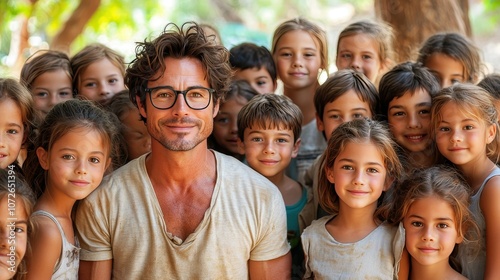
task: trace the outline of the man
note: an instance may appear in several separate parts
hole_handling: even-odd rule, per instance
[[[81,248],[80,279],[87,279],[240,279],[249,278],[262,279],[288,279],[291,272],[289,246],[286,241],[286,218],[284,204],[279,192],[270,182],[235,159],[207,149],[207,139],[213,129],[213,119],[218,111],[220,98],[226,93],[231,74],[227,49],[206,39],[200,27],[193,23],[186,23],[180,28],[173,24],[153,41],[140,43],[136,58],[127,71],[126,80],[132,99],[136,104],[152,138],[151,153],[134,160],[106,178],[98,189],[81,203],[77,213],[76,222]]]

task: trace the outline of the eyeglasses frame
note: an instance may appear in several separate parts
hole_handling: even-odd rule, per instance
[[[185,101],[187,106],[191,109],[196,110],[204,110],[210,105],[213,93],[215,92],[215,89],[203,87],[204,86],[197,86],[189,87],[188,89],[180,91],[181,90],[175,90],[173,87],[169,86],[157,86],[159,87],[148,88],[144,88],[145,93],[149,93],[150,99],[151,104],[157,109],[162,110],[167,110],[173,107],[176,103],[177,99],[179,95],[183,95]],[[157,90],[155,89],[167,89],[171,90],[175,93],[175,97],[174,101],[170,107],[166,108],[161,108],[157,107],[153,101],[152,96],[151,94],[153,90]],[[209,93],[209,100],[206,106],[202,108],[192,108],[186,98],[186,95],[188,91],[192,90],[193,89],[204,89],[208,91]]]

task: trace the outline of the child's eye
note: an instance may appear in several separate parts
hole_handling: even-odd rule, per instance
[[[347,53],[344,53],[339,56],[342,58],[351,58],[351,54]]]
[[[394,111],[393,116],[403,116],[406,114],[403,112],[395,112]]]
[[[15,230],[16,233],[21,233],[25,232],[24,228],[18,227],[16,227]]]
[[[76,158],[72,155],[63,155],[62,158],[66,160],[72,160]]]
[[[257,86],[263,86],[267,84],[265,81],[258,81],[256,82]]]
[[[362,114],[357,113],[359,114],[353,114],[353,118],[356,119],[360,119],[364,117],[364,115]]]
[[[263,142],[263,139],[258,137],[253,137],[255,138],[251,138],[250,141],[255,142]]]
[[[463,81],[459,79],[451,79],[452,84],[458,83],[462,83]]]
[[[375,168],[368,168],[367,171],[369,173],[378,173],[379,171]]]
[[[447,132],[450,131],[450,128],[446,127],[439,127],[438,130],[443,132]]]
[[[340,115],[330,115],[329,118],[332,119],[336,120],[340,119]]]
[[[446,224],[442,223],[441,223],[437,225],[438,228],[442,228],[442,229],[450,227]]]
[[[94,82],[90,82],[88,83],[87,83],[83,86],[86,87],[95,87],[98,85]]]
[[[71,93],[69,92],[67,92],[63,91],[65,92],[60,92],[59,95],[62,96],[66,97],[67,96],[71,95]]]
[[[100,159],[96,157],[91,157],[89,160],[90,162],[95,164],[100,163]]]
[[[276,140],[278,143],[288,143],[288,140],[286,139],[281,138]]]
[[[353,170],[354,168],[353,167],[348,165],[345,165],[341,167],[341,169],[348,170]]]
[[[221,124],[225,124],[229,123],[229,118],[218,118],[220,119],[216,119],[216,122]]]
[[[8,129],[7,132],[9,134],[13,134],[14,135],[19,133],[19,131],[15,129]]]
[[[279,55],[283,57],[288,57],[292,56],[292,54],[288,52],[284,52]]]
[[[107,81],[109,82],[107,83],[114,84],[118,82],[118,79],[114,78]]]
[[[41,98],[47,97],[48,95],[48,93],[46,92],[39,92],[35,93],[35,96]]]
[[[305,53],[304,56],[307,57],[313,57],[317,55],[314,53]]]
[[[418,114],[430,114],[430,110],[422,110],[418,112],[420,113]]]
[[[470,125],[467,125],[463,128],[466,130],[470,130],[474,129],[474,126]]]
[[[422,222],[414,221],[415,222],[411,222],[411,226],[412,225],[416,227],[422,227],[423,225],[423,223]]]
[[[370,59],[372,58],[372,57],[368,55],[362,55],[362,59],[367,59],[365,60]]]

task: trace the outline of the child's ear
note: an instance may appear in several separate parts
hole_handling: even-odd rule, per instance
[[[491,124],[488,129],[487,132],[487,144],[490,144],[495,138],[497,130],[497,124]]]
[[[317,111],[315,115],[316,119],[316,123],[318,131],[323,132],[325,129],[324,124],[320,117],[317,113]]]
[[[49,168],[48,154],[46,150],[41,147],[36,148],[36,152],[39,162],[41,166],[44,170],[48,170]]]
[[[238,136],[237,142],[238,150],[239,154],[244,155],[245,155],[245,148],[244,144]]]
[[[297,139],[294,145],[291,156],[293,158],[297,157],[301,142],[301,138]]]
[[[459,237],[457,234],[456,242],[454,243],[458,244],[462,243],[464,238],[462,238],[464,237],[460,235]]]
[[[326,176],[328,180],[330,183],[335,184],[334,176],[333,167],[331,168],[325,168]]]

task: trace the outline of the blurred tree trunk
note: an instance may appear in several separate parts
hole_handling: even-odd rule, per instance
[[[430,36],[438,32],[457,32],[470,37],[471,33],[470,21],[468,16],[469,8],[468,0],[420,0],[416,1],[400,0],[375,0],[375,12],[377,17],[388,23],[393,27],[395,36],[394,49],[396,53],[395,59],[397,63],[416,58],[416,54],[421,44]]]
[[[101,0],[81,0],[78,6],[73,12],[61,29],[54,37],[51,44],[51,49],[59,50],[65,52],[69,54],[70,47],[73,42],[82,32],[85,26],[92,16],[97,10],[101,4]]]

